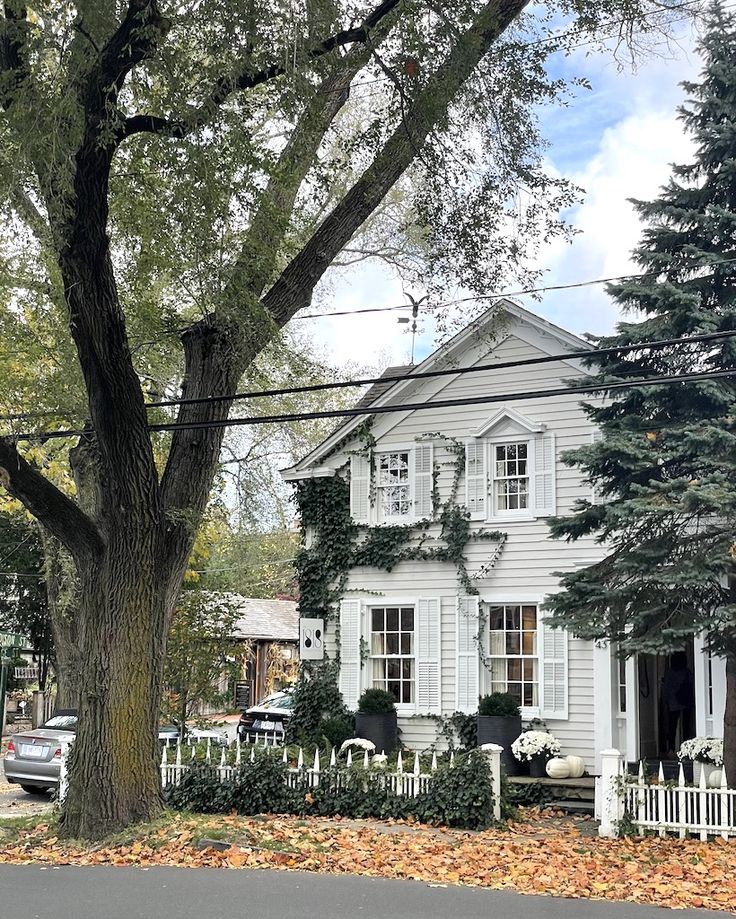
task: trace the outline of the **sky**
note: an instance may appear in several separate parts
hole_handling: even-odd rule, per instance
[[[585,189],[584,199],[564,216],[578,231],[571,244],[559,240],[539,252],[537,266],[545,270],[543,286],[567,284],[637,272],[629,256],[639,239],[642,226],[627,198],[653,199],[669,177],[671,163],[692,160],[693,146],[676,116],[676,108],[686,100],[681,80],[697,80],[701,62],[693,49],[695,35],[690,23],[679,23],[674,30],[675,41],[655,55],[640,60],[634,71],[629,67],[620,68],[610,56],[580,49],[551,63],[553,73],[587,77],[592,89],[579,89],[569,105],[540,111],[542,133],[550,144],[545,156],[547,167]],[[337,317],[308,320],[310,331],[334,364],[381,366],[408,363],[411,337],[397,319],[400,313],[388,312],[356,317]],[[601,285],[574,290],[544,294],[540,300],[526,295],[516,298],[525,307],[573,332],[608,333],[620,316]],[[400,280],[380,266],[363,264],[332,286],[327,306],[331,310],[355,310],[406,303]],[[431,320],[426,319],[416,342],[417,359],[423,358],[438,345]]]

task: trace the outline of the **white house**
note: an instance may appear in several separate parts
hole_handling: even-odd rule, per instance
[[[388,571],[364,556],[343,573],[335,619],[326,623],[326,652],[339,656],[341,691],[352,708],[364,688],[378,685],[395,693],[403,743],[418,748],[437,742],[436,716],[477,710],[478,696],[496,690],[512,692],[519,700],[525,720],[540,716],[563,744],[563,752],[581,755],[591,771],[599,769],[595,753],[616,746],[630,758],[666,756],[661,685],[668,659],[647,654],[621,663],[609,645],[599,647],[546,627],[541,603],[559,584],[554,573],[599,560],[603,550],[590,538],[570,544],[549,539],[547,517],[569,513],[577,497],[595,497],[579,471],[562,464],[561,453],[594,439],[596,433],[566,381],[586,375],[585,367],[570,354],[590,347],[584,340],[506,300],[480,317],[416,367],[393,368],[384,375],[402,379],[377,383],[359,403],[368,412],[343,424],[314,451],[282,475],[292,482],[328,477],[334,487],[350,488],[350,513],[361,528],[358,545],[392,526],[432,521],[406,531],[404,558]],[[721,735],[726,674],[721,659],[709,660],[696,640],[686,650],[696,684],[696,733]],[[442,513],[456,504],[466,507],[472,519],[461,566],[441,552]],[[319,533],[306,532],[307,547],[319,557]],[[449,370],[447,375],[421,378],[422,373]],[[323,615],[303,606],[302,615]]]

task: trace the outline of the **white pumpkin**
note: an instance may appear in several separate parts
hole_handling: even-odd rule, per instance
[[[565,758],[556,757],[549,760],[546,765],[546,771],[548,776],[555,779],[562,779],[570,777],[570,768]]]
[[[716,789],[720,789],[721,785],[722,777],[722,770],[719,768],[711,771],[710,775],[708,776],[707,783],[709,788]]]
[[[584,761],[581,757],[573,755],[569,755],[564,757],[569,767],[569,774],[571,778],[579,778],[583,776],[585,769]]]

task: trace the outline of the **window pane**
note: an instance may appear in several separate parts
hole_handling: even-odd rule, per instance
[[[506,628],[509,630],[513,629],[518,630],[520,627],[520,606],[506,606]]]
[[[531,655],[536,653],[536,632],[522,632],[522,653],[526,655]]]
[[[525,681],[533,682],[536,677],[535,671],[536,667],[535,666],[536,662],[533,660],[523,660],[523,669],[524,677]]]
[[[385,645],[386,649],[385,653],[391,655],[399,655],[399,635],[396,633],[386,633],[386,643]]]
[[[497,682],[503,682],[505,685],[506,677],[506,660],[498,658],[493,658],[490,663],[490,670],[492,681]]]
[[[518,659],[510,659],[507,661],[508,675],[508,679],[514,681],[521,681],[522,677],[522,661]]]
[[[491,606],[489,610],[490,626],[490,630],[496,630],[503,629],[504,625],[504,608],[501,606]]]
[[[490,653],[493,655],[503,655],[505,652],[505,634],[502,630],[498,632],[491,632],[490,637]]]
[[[372,633],[371,640],[371,655],[381,655],[385,654],[385,645],[383,633]]]
[[[402,701],[405,703],[409,703],[413,702],[413,682],[404,682],[402,685]]]
[[[374,659],[372,663],[372,676],[374,685],[382,685],[385,677],[385,664],[384,660],[378,659]]]
[[[413,653],[412,645],[413,641],[413,634],[401,634],[400,644],[401,650],[401,654],[408,655]]]
[[[402,660],[402,678],[411,680],[413,676],[413,660]]]
[[[384,612],[383,608],[374,608],[371,615],[372,623],[372,631],[382,631],[384,627]]]
[[[385,663],[387,676],[389,680],[400,678],[401,668],[401,664],[400,660],[392,659],[386,659]]]
[[[526,606],[522,606],[522,621],[524,629],[536,629],[536,615],[537,611],[535,606],[524,605]]]
[[[518,705],[522,705],[522,700],[521,685],[517,683],[509,683],[507,691],[509,695],[513,697]]]
[[[387,684],[387,691],[393,694],[396,700],[397,701],[401,701],[401,683],[398,681],[389,681]]]
[[[523,688],[523,704],[526,706],[534,706],[534,697],[533,686],[530,684],[525,684]]]
[[[520,654],[521,650],[520,643],[520,634],[517,632],[508,632],[506,635],[506,654],[516,655]]]
[[[414,631],[414,612],[413,608],[401,608],[401,629],[405,631]]]
[[[386,609],[386,631],[398,632],[399,628],[399,612],[398,608],[391,607]]]

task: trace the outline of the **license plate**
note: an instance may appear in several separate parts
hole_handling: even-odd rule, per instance
[[[267,721],[255,720],[253,726],[253,730],[268,731],[275,731],[281,729],[277,722]]]
[[[49,747],[44,746],[40,746],[21,744],[21,755],[32,758],[43,758],[47,755]]]

